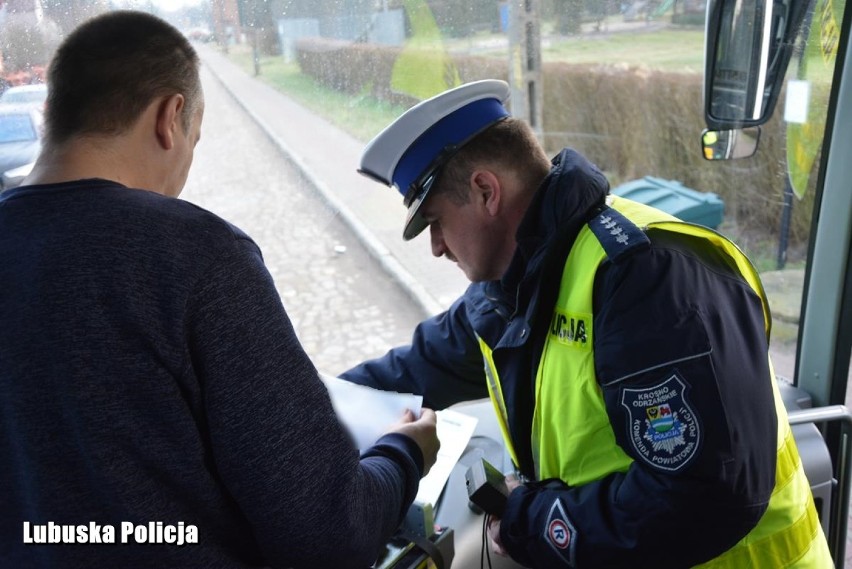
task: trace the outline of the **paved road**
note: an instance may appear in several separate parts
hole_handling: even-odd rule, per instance
[[[182,197],[221,216],[247,232],[259,245],[299,337],[318,369],[324,372],[336,374],[367,358],[378,356],[394,345],[408,342],[412,331],[424,314],[365,251],[360,243],[254,122],[207,71],[203,70],[202,75],[206,104],[201,140],[196,149],[194,163]]]

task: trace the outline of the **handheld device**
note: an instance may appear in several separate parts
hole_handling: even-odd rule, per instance
[[[498,517],[502,517],[505,507],[508,494],[508,488],[505,481],[505,476],[496,468],[484,459],[480,459],[469,468],[464,476],[470,501],[488,514]]]

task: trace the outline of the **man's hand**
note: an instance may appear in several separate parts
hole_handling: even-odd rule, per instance
[[[501,519],[494,516],[489,515],[487,521],[487,529],[488,535],[491,541],[491,549],[495,554],[508,557],[508,553],[504,548],[500,536],[500,527]],[[516,488],[521,485],[515,474],[510,474],[505,477],[505,481],[510,494]]]
[[[427,474],[436,461],[440,443],[437,437],[436,427],[437,419],[436,413],[431,409],[423,408],[419,419],[415,419],[412,410],[406,410],[401,420],[391,427],[388,432],[396,432],[407,436],[416,442],[423,455],[424,470],[423,475]]]

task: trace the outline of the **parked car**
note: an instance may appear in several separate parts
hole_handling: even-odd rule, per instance
[[[214,36],[212,32],[208,29],[203,27],[195,27],[185,32],[186,36],[192,41],[205,42],[209,42],[213,40]]]
[[[46,102],[48,91],[47,85],[43,83],[38,84],[14,86],[9,88],[0,95],[0,104],[4,105],[8,104],[15,105],[19,105],[34,106],[40,110],[44,110]]]
[[[30,171],[41,150],[43,130],[43,118],[40,111],[29,106],[1,106],[0,111],[0,173],[2,177],[0,181],[0,191],[17,186]]]

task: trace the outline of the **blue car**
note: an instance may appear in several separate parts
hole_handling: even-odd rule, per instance
[[[10,87],[0,95],[0,105],[9,105],[32,106],[39,110],[43,111],[45,107],[48,91],[47,85],[43,83],[15,86]]]
[[[15,106],[0,106],[0,176],[0,191],[17,186],[30,171],[41,150],[41,142],[43,130],[43,122],[41,113],[31,108]]]

